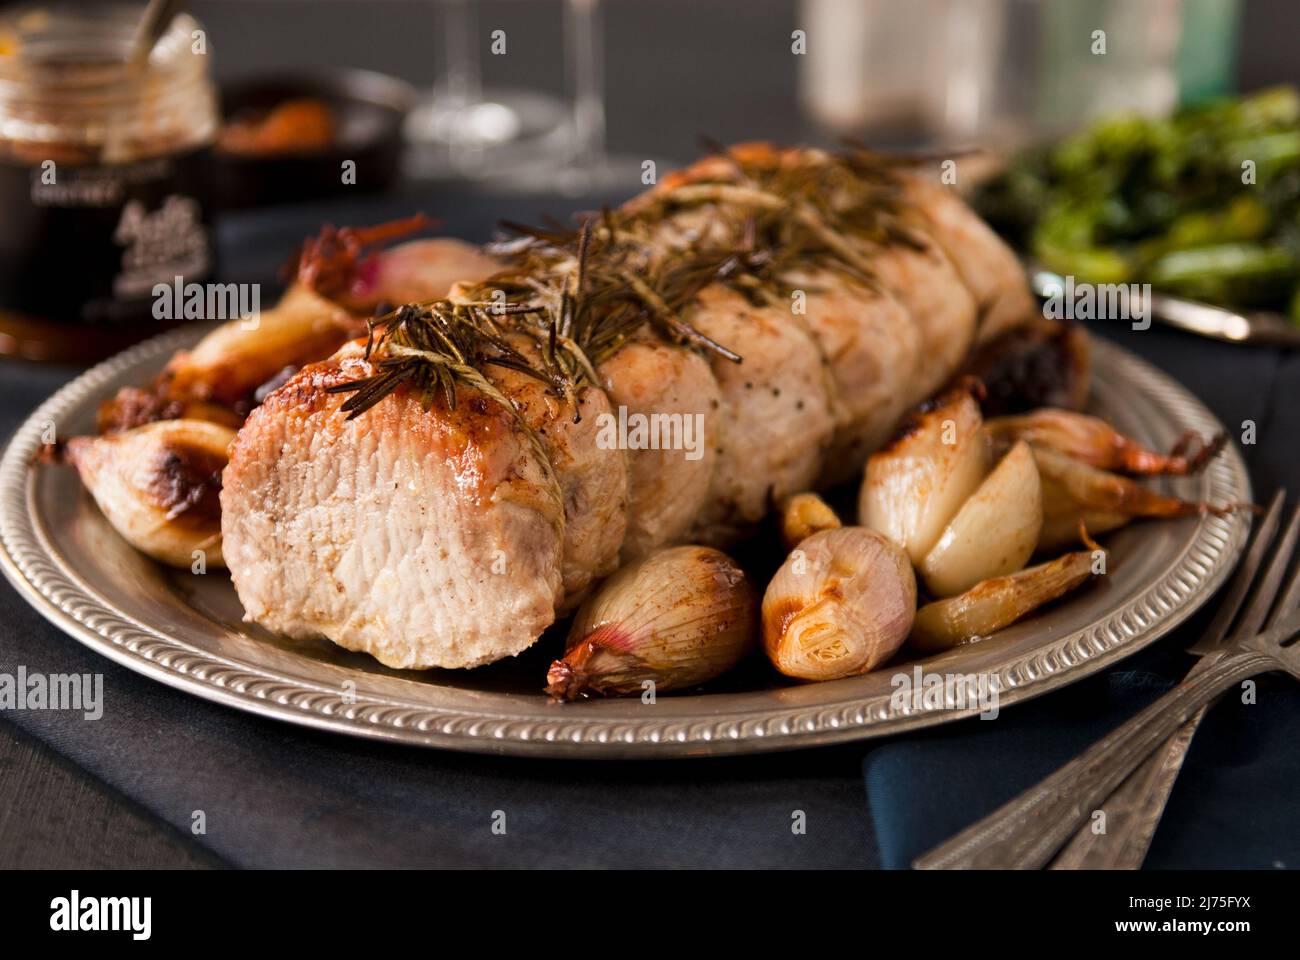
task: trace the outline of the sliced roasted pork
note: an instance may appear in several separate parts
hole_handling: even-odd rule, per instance
[[[918,328],[920,339],[920,353],[913,379],[909,385],[917,399],[929,396],[946,382],[968,353],[974,341],[977,319],[977,311],[975,301],[946,254],[933,240],[922,251],[906,246],[894,246],[874,251],[871,257],[871,267],[882,286],[905,308]]]
[[[628,499],[628,468],[625,453],[619,446],[602,445],[602,430],[610,418],[616,416],[603,389],[588,384],[578,392],[576,407],[536,378],[512,368],[489,365],[485,374],[513,404],[523,423],[536,435],[550,462],[561,492],[565,518],[565,532],[562,551],[563,611],[579,604],[591,586],[616,570],[627,527]],[[513,337],[510,343],[525,357],[536,361],[537,346],[526,337]]]
[[[403,388],[352,421],[338,411],[345,398],[326,388],[374,373],[354,345],[328,361],[306,367],[253,412],[233,443],[221,493],[224,556],[249,620],[296,639],[325,636],[346,649],[364,651],[388,666],[401,668],[470,667],[515,654],[529,646],[552,621],[562,597],[563,506],[554,473],[543,452],[513,411],[469,387],[459,387],[456,409],[424,410],[418,397]]]
[[[1024,268],[1014,253],[979,216],[949,188],[932,181],[909,175],[904,178],[906,202],[947,255],[975,300],[979,315],[977,343],[986,343],[1032,319],[1038,311],[1036,303],[1026,284]]]
[[[816,487],[827,487],[853,478],[859,473],[867,455],[887,440],[904,412],[916,403],[915,372],[920,361],[921,328],[892,295],[826,270],[793,272],[784,279],[806,295],[805,326],[818,343],[834,382],[835,416],[834,431]]]

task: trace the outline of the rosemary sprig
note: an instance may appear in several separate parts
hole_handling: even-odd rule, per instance
[[[541,227],[502,223],[515,237],[490,247],[509,266],[484,282],[461,288],[458,297],[405,305],[371,322],[365,357],[376,367],[372,376],[329,388],[350,395],[341,408],[353,419],[402,386],[417,392],[426,408],[437,400],[454,410],[458,383],[475,388],[514,409],[485,371],[496,366],[534,377],[571,405],[577,421],[577,395],[584,384],[595,382],[597,366],[635,336],[653,335],[738,363],[743,357],[694,328],[683,316],[684,309],[711,283],[724,283],[759,305],[790,294],[784,276],[797,268],[835,271],[853,282],[873,286],[871,250],[897,245],[926,246],[900,218],[898,161],[856,148],[838,155],[809,150],[761,164],[734,150],[715,176],[649,191],[622,206],[586,216],[576,230],[552,220]]]

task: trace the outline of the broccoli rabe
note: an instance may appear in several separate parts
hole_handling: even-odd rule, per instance
[[[976,194],[976,206],[1013,244],[1054,271],[1095,283],[1147,282],[1168,292],[1227,305],[1280,310],[1300,321],[1300,97],[1296,89],[1280,86],[1237,99],[1225,99],[1186,109],[1165,120],[1125,115],[1103,119],[1054,145],[1027,150]]]

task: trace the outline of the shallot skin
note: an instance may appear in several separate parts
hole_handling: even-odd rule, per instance
[[[574,700],[584,696],[639,695],[651,688],[658,692],[694,687],[733,668],[756,644],[758,594],[744,573],[726,553],[705,546],[683,546],[660,550],[623,568],[606,582],[581,606],[573,623],[564,657],[553,662],[548,672],[546,692],[558,700]]]
[[[1039,551],[1051,551],[1077,543],[1081,521],[1093,534],[1108,532],[1137,517],[1172,518],[1228,513],[1235,508],[1231,505],[1218,506],[1202,501],[1185,500],[1161,494],[1126,477],[1093,467],[1047,447],[1031,444],[1041,478],[1043,499],[1043,523],[1038,546]]]
[[[1133,475],[1189,475],[1201,471],[1226,444],[1226,434],[1219,434],[1208,442],[1193,433],[1185,435],[1168,454],[1159,454],[1120,432],[1100,418],[1064,409],[1042,408],[1023,414],[992,418],[985,422],[985,429],[997,444],[1007,444],[1019,440],[1050,449],[1095,468]],[[1199,447],[1190,453],[1192,444],[1199,441]]]

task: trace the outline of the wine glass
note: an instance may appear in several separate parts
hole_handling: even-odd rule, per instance
[[[520,165],[544,164],[548,156],[556,163],[564,156],[566,139],[566,110],[561,99],[532,91],[484,89],[482,85],[478,18],[474,0],[439,0],[437,5],[444,48],[443,68],[437,82],[406,119],[405,135],[408,142],[407,173],[419,177],[464,176],[482,178],[505,175]]]
[[[616,192],[635,193],[650,182],[645,176],[650,159],[622,154],[612,155],[607,151],[604,70],[604,34],[603,11],[599,0],[564,0],[565,45],[571,96],[570,145],[567,160],[557,180],[561,190],[571,194],[604,194]]]

